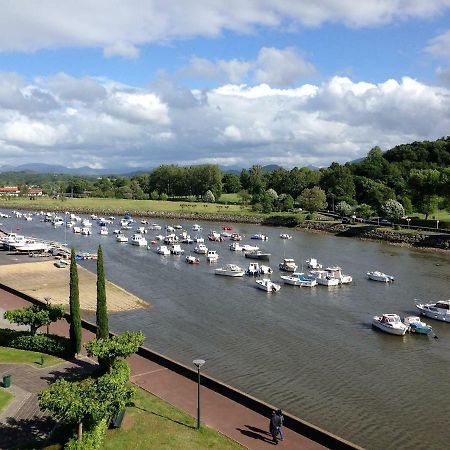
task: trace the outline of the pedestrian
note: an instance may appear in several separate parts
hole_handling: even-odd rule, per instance
[[[282,429],[284,422],[284,417],[281,409],[278,409],[276,413],[279,418],[279,424],[280,422],[279,429],[280,439],[283,440],[284,440],[284,436],[283,427]]]
[[[273,442],[278,445],[278,435],[280,431],[281,427],[281,420],[279,415],[274,411],[272,411],[272,412],[269,425],[269,430],[272,436]]]

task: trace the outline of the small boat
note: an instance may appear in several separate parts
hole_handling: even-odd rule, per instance
[[[404,318],[403,322],[407,327],[408,325],[408,331],[415,334],[428,334],[432,331],[432,327],[421,321],[419,317],[415,316],[409,316]]]
[[[156,253],[165,256],[170,255],[170,251],[167,246],[163,245],[162,246],[158,246],[156,249]]]
[[[142,219],[141,222],[141,224],[146,225],[144,224],[148,224],[148,221],[146,219]]]
[[[259,247],[258,246],[254,246],[247,244],[241,245],[242,251],[247,252],[258,251],[259,249]]]
[[[235,277],[242,277],[245,273],[244,269],[235,264],[228,264],[224,267],[215,269],[215,274],[218,275],[228,276]]]
[[[152,223],[148,228],[151,230],[161,230],[162,228],[159,224],[155,223]]]
[[[335,286],[339,285],[339,279],[330,277],[327,271],[323,270],[311,270],[309,274],[309,276],[314,277],[318,284],[326,286]]]
[[[256,280],[256,287],[267,292],[277,292],[281,289],[281,285],[272,282],[271,280],[267,278],[262,278],[264,279]]]
[[[329,277],[331,278],[335,278],[339,280],[339,284],[347,284],[352,282],[352,277],[349,275],[342,274],[342,269],[338,266],[332,266],[334,267],[329,267],[325,268],[326,272],[327,272]]]
[[[223,226],[222,229],[226,231],[230,231],[233,230],[233,226]]]
[[[389,283],[394,281],[394,277],[390,275],[388,275],[379,271],[370,271],[372,272],[367,272],[367,276],[370,280],[382,282]]]
[[[230,244],[229,249],[232,251],[242,251],[243,249],[241,245],[237,242],[232,242],[234,243]]]
[[[96,260],[97,258],[97,254],[95,254],[87,252],[80,252],[82,253],[77,253],[75,257],[76,260]]]
[[[283,239],[289,240],[292,239],[292,236],[288,234],[284,233],[282,233],[281,235],[280,233],[280,238]]]
[[[222,242],[223,241],[223,237],[218,233],[214,231],[211,231],[207,236],[210,241]]]
[[[374,316],[372,320],[372,326],[376,327],[385,332],[395,335],[399,335],[403,336],[406,332],[408,330],[408,326],[401,322],[400,317],[396,314],[384,314],[381,316]]]
[[[285,258],[282,263],[279,264],[279,269],[283,271],[290,272],[294,272],[297,270],[298,266],[295,262],[294,259],[289,258]]]
[[[166,226],[166,232],[171,233],[175,231],[175,228],[171,226],[167,225]]]
[[[208,252],[208,248],[203,244],[201,243],[194,247],[194,252],[198,254],[205,254],[205,256]]]
[[[242,236],[240,234],[236,233],[232,233],[230,237],[230,240],[236,241],[240,241],[242,240]]]
[[[225,231],[224,230],[221,234],[222,237],[225,238],[230,238],[232,233]]]
[[[174,234],[170,234],[164,237],[164,243],[167,244],[173,244],[178,242],[179,240],[178,236],[177,236]]]
[[[130,242],[132,245],[143,246],[147,246],[147,241],[145,237],[141,234],[137,233],[131,237]]]
[[[82,227],[80,231],[81,235],[83,235],[87,236],[92,234],[91,228],[87,227]]]
[[[122,234],[118,234],[116,238],[116,241],[120,243],[127,243],[128,241],[128,237]]]
[[[322,269],[322,264],[318,263],[317,259],[315,258],[311,258],[305,261],[308,268],[309,269],[315,270],[319,270]]]
[[[249,266],[246,271],[246,274],[252,276],[256,276],[260,275],[269,274],[269,275],[273,273],[273,269],[268,266],[264,265],[259,265],[259,263],[257,263],[253,262],[249,264]]]
[[[194,224],[192,227],[192,231],[201,231],[202,229],[202,227],[198,224]]]
[[[80,234],[81,232],[81,227],[77,226],[73,226],[72,231],[74,232],[72,233]]]
[[[173,228],[179,230],[181,230],[183,228],[182,225],[181,225],[177,224],[179,225],[174,225]]]
[[[137,227],[136,232],[140,234],[145,234],[147,233],[147,229],[146,231],[145,227],[141,226],[139,227]]]
[[[174,255],[180,255],[184,254],[184,251],[179,244],[173,244],[170,250],[170,253]]]
[[[269,260],[269,258],[271,254],[269,253],[265,253],[261,251],[257,250],[257,251],[250,252],[246,252],[245,255],[246,258],[262,260]]]
[[[204,241],[205,241],[203,237],[199,235],[196,235],[193,239],[194,242],[197,243],[204,243]]]
[[[66,260],[60,259],[54,263],[55,267],[60,268],[66,268],[69,264]]]
[[[268,236],[267,236],[263,234],[260,233],[252,235],[250,239],[257,240],[268,240]]]
[[[102,227],[101,229],[100,227],[99,234],[102,235],[108,235],[109,233],[108,229],[104,227]]]
[[[421,314],[426,316],[430,318],[446,322],[450,322],[450,300],[444,300],[434,303],[430,303],[426,304],[420,303],[415,306],[420,310]]]
[[[309,277],[307,276],[303,273],[294,273],[291,275],[284,275],[280,277],[284,282],[286,284],[288,284],[296,286],[309,287],[313,287],[317,285],[317,281],[313,277]]]
[[[216,262],[219,258],[219,257],[218,253],[214,250],[209,250],[207,253],[207,261],[210,262]]]
[[[186,263],[193,264],[200,264],[200,259],[194,256],[188,255],[185,259]]]

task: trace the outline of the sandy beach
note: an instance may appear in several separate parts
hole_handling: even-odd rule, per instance
[[[19,257],[9,265],[5,260],[0,265],[0,283],[23,292],[33,297],[44,301],[45,297],[50,297],[53,304],[62,304],[67,307],[69,303],[69,267],[61,269],[54,266],[55,260],[35,261],[24,261],[24,257]],[[109,312],[120,312],[151,307],[148,303],[106,280],[107,303]],[[96,274],[78,265],[79,286],[80,294],[80,306],[84,311],[96,311]],[[23,261],[19,263],[18,259]]]

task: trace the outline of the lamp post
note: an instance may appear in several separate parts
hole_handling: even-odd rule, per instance
[[[410,218],[406,218],[406,219],[408,226],[408,230],[410,227],[410,223],[411,219]]]
[[[48,309],[51,298],[52,297],[45,297],[44,299],[46,302],[47,309]],[[47,335],[50,334],[49,331],[49,323],[47,323]]]
[[[200,377],[200,368],[205,364],[205,360],[199,359],[193,360],[193,364],[197,367],[198,378],[197,385],[197,429],[200,429],[200,386],[201,382]]]
[[[436,220],[436,228],[438,231],[439,221],[439,220]]]

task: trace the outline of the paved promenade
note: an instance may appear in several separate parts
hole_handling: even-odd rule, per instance
[[[201,396],[202,422],[243,445],[244,447],[257,450],[270,448],[274,445],[268,432],[268,425],[269,419],[209,389],[202,387]],[[162,399],[195,417],[197,404],[197,384],[178,374],[164,367],[137,355],[134,355],[128,359],[132,370],[132,382]],[[278,445],[284,449],[307,450],[320,449],[324,447],[309,439],[288,429],[285,429],[285,440]],[[25,300],[0,289],[0,307],[4,309],[11,309],[30,305]],[[60,321],[50,326],[50,332],[68,336],[68,326],[66,321]],[[93,333],[83,330],[83,340],[87,341],[93,338]],[[0,366],[0,371],[4,370]]]

